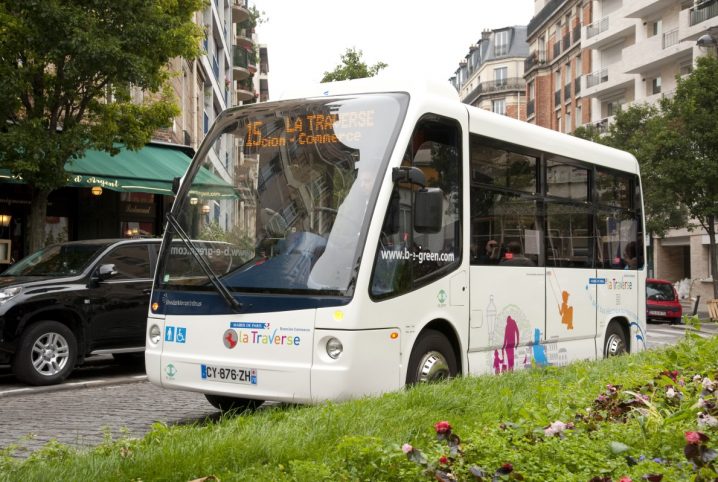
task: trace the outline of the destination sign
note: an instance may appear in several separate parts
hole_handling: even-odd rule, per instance
[[[356,142],[360,140],[364,129],[374,127],[374,110],[369,110],[320,114],[285,115],[283,119],[284,123],[284,129],[276,129],[276,120],[269,123],[275,130],[268,133],[264,121],[255,120],[248,123],[245,141],[245,147],[265,148],[280,147],[289,144],[309,145],[326,144],[343,144],[347,142]]]

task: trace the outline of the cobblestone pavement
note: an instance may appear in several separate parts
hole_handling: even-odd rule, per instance
[[[53,440],[79,448],[87,448],[102,443],[107,432],[117,439],[124,435],[140,437],[147,433],[153,423],[159,421],[169,424],[200,422],[208,417],[216,418],[219,412],[210,405],[202,394],[197,393],[162,389],[144,380],[124,384],[91,388],[84,388],[15,395],[0,398],[0,448],[15,444],[22,447],[13,454],[22,458]]]

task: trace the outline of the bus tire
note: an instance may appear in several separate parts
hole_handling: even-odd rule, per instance
[[[618,322],[611,322],[608,327],[605,338],[604,349],[604,358],[621,355],[628,353],[627,343],[624,331]]]
[[[428,330],[420,336],[414,347],[409,360],[406,380],[407,386],[423,382],[433,382],[455,377],[457,373],[457,363],[455,354],[450,342],[443,334],[435,330]]]
[[[259,407],[264,401],[257,400],[233,397],[208,394],[204,395],[211,405],[223,412],[228,412],[232,411],[238,413],[240,413],[253,410]]]
[[[17,379],[31,385],[51,385],[61,383],[70,373],[74,368],[77,357],[77,343],[75,335],[69,327],[56,321],[46,320],[34,323],[25,329],[21,336],[19,345],[13,361],[13,371]]]

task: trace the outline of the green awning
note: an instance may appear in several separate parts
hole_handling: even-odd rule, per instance
[[[65,164],[65,170],[68,175],[68,186],[81,187],[99,186],[105,189],[122,192],[143,192],[164,195],[173,195],[172,182],[174,178],[183,176],[191,161],[185,153],[175,148],[155,145],[149,145],[137,151],[122,148],[115,157],[104,151],[88,150],[82,158],[74,160]],[[194,182],[192,193],[200,197],[238,197],[235,188],[205,168],[201,168]],[[22,182],[21,178],[13,177],[8,170],[0,170],[0,182]]]

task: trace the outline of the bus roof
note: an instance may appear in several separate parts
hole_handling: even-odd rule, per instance
[[[502,115],[472,106],[465,105],[468,112],[470,132],[535,149],[567,158],[585,161],[613,169],[638,174],[639,168],[637,160],[629,153]],[[375,77],[308,85],[293,86],[282,94],[278,100],[307,98],[377,92],[406,92],[414,99],[442,98],[447,102],[461,103],[456,89],[448,82],[440,82],[390,77],[379,74]]]

